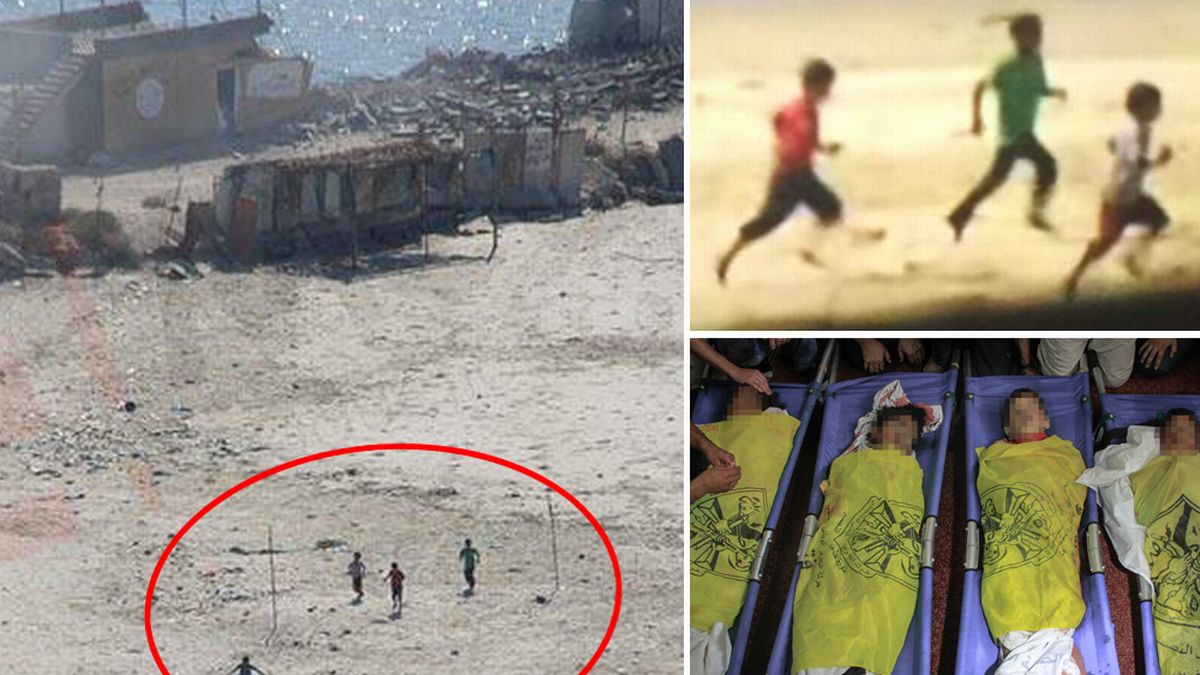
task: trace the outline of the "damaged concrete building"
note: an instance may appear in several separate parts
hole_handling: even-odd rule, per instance
[[[270,31],[273,21],[264,14],[188,26],[153,24],[141,3],[132,2],[0,23],[0,157],[16,161],[61,163],[85,161],[98,151],[116,154],[141,152],[267,128],[300,112],[306,102],[313,67],[305,58],[276,56],[261,48],[256,38]]]
[[[572,49],[583,51],[613,51],[655,45],[672,45],[682,49],[684,42],[684,0],[574,0],[569,27],[569,43]]]
[[[468,214],[541,211],[572,211],[580,207],[585,135],[582,130],[531,129],[519,131],[484,131],[466,134],[461,141],[447,146],[414,139],[313,157],[249,162],[228,167],[217,181],[212,209],[218,245],[241,262],[288,256],[298,252],[337,248],[368,241],[391,244],[412,242],[421,235],[458,222]]]

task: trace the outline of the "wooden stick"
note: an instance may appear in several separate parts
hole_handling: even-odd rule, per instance
[[[561,588],[559,563],[557,547],[556,524],[551,495],[547,495],[547,503],[549,514],[551,528],[552,548],[552,554],[554,563],[555,577],[555,591]]]
[[[268,529],[268,548],[271,594],[272,618],[272,629],[266,641],[268,645],[275,634],[278,626],[277,615],[277,606],[273,538],[273,528],[269,524]]]
[[[485,261],[491,263],[498,249],[499,229],[499,225],[497,219],[497,214],[499,198],[499,181],[497,173],[497,162],[494,138],[491,138],[491,146],[489,149],[489,155],[491,166],[491,178],[492,182],[490,210],[489,218],[492,225],[492,242],[491,249]]]

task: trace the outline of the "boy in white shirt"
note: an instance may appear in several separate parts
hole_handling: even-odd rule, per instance
[[[1173,157],[1170,147],[1158,145],[1155,141],[1152,126],[1162,113],[1162,98],[1160,90],[1152,84],[1140,82],[1133,85],[1127,93],[1126,107],[1133,121],[1109,140],[1109,148],[1114,156],[1112,177],[1105,190],[1101,212],[1099,237],[1090,241],[1084,255],[1066,281],[1065,288],[1068,297],[1073,295],[1086,268],[1105,254],[1115,245],[1128,225],[1135,223],[1149,227],[1149,234],[1142,243],[1158,236],[1169,222],[1169,217],[1160,205],[1146,190],[1146,180],[1150,170],[1165,165]],[[1140,277],[1141,268],[1135,251],[1125,260],[1130,273]]]

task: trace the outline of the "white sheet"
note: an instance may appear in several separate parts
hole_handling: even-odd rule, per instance
[[[1073,629],[1056,629],[1052,628],[1034,632],[1024,631],[1013,631],[1001,637],[1000,643],[1007,653],[993,675],[1082,675],[1073,658]]]
[[[874,395],[872,409],[859,418],[856,424],[854,439],[842,454],[846,454],[867,448],[869,443],[869,433],[880,409],[887,407],[899,407],[911,404],[918,406],[925,411],[926,417],[923,432],[928,433],[934,431],[939,428],[943,420],[943,410],[941,404],[924,404],[911,402],[898,379],[886,385]]]
[[[1132,426],[1128,428],[1127,443],[1111,446],[1095,455],[1095,467],[1086,470],[1076,481],[1097,491],[1104,516],[1104,524],[1118,559],[1122,565],[1152,585],[1149,564],[1144,552],[1145,528],[1137,523],[1130,476],[1160,454],[1157,431],[1154,427]]]
[[[694,675],[725,675],[731,660],[732,645],[726,626],[720,622],[716,622],[708,634],[695,628],[690,628],[690,657],[691,665],[690,672]]]

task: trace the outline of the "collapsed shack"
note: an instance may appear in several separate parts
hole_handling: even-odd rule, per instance
[[[357,251],[361,244],[401,245],[417,241],[429,233],[447,231],[473,215],[548,213],[572,214],[580,208],[584,138],[583,130],[533,129],[468,133],[460,143],[435,144],[426,140],[409,140],[316,156],[245,163],[228,167],[216,182],[212,210],[217,244],[235,259],[246,263],[298,254],[350,249]],[[196,204],[197,213],[206,207]]]
[[[574,0],[569,25],[569,44],[574,51],[609,51],[630,49],[639,45],[670,44],[682,46],[684,41],[684,0]]]

